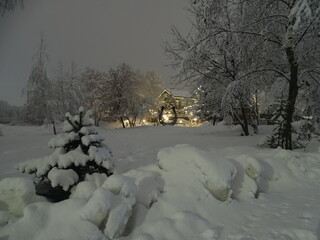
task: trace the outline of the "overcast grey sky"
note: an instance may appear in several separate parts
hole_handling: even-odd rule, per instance
[[[73,59],[80,69],[86,66],[105,70],[120,63],[125,62],[144,71],[155,70],[166,82],[173,74],[172,70],[164,65],[166,61],[161,44],[166,40],[170,40],[170,26],[175,25],[185,33],[190,27],[187,10],[188,0],[26,0],[24,9],[16,9],[13,13],[9,13],[0,19],[0,100],[5,100],[14,105],[22,105],[24,101],[20,94],[27,81],[32,64],[32,57],[36,53],[40,39],[40,33],[43,32],[46,42],[49,59],[48,71],[50,76],[59,61],[69,65]]]

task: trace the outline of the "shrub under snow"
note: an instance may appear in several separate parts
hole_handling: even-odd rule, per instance
[[[64,133],[52,138],[49,142],[49,146],[55,150],[51,155],[43,158],[30,160],[22,163],[17,166],[20,172],[24,172],[35,175],[36,189],[38,194],[46,196],[55,200],[59,200],[67,198],[70,193],[70,188],[85,179],[86,174],[103,173],[107,176],[111,175],[111,170],[113,165],[111,161],[111,155],[109,149],[102,143],[103,137],[98,135],[97,131],[93,125],[94,121],[91,117],[92,112],[88,111],[84,115],[84,109],[81,107],[78,115],[73,116],[69,113],[66,114],[66,119],[64,123]]]

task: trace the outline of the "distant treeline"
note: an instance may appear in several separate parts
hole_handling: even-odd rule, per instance
[[[1,100],[0,101],[0,123],[5,124],[16,122],[19,118],[19,113],[20,107],[10,105],[8,102]]]

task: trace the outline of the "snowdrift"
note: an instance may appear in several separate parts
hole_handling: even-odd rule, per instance
[[[108,177],[104,174],[95,173],[91,175],[86,175],[84,181],[72,188],[70,199],[57,203],[52,203],[36,196],[32,180],[25,178],[8,178],[0,181],[0,239],[13,240],[19,239],[32,240],[48,239],[95,240],[114,239],[129,240],[156,240],[161,239],[174,240],[207,240],[211,239],[232,240],[250,239],[263,240],[275,239],[298,240],[317,240],[319,236],[317,228],[320,221],[320,194],[318,190],[320,186],[320,159],[319,152],[308,153],[287,151],[280,149],[260,149],[252,147],[243,147],[211,148],[204,150],[185,143],[163,148],[154,157],[154,163],[138,167],[133,167],[128,171]],[[73,181],[69,178],[65,181]]]

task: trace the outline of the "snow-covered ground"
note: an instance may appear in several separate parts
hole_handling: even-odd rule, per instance
[[[0,239],[34,239],[38,240],[79,239],[164,240],[206,240],[210,239],[237,240],[265,240],[269,239],[292,240],[317,240],[320,236],[320,157],[317,144],[308,147],[308,151],[287,151],[279,149],[264,149],[256,146],[261,136],[269,132],[271,127],[262,127],[259,135],[241,137],[239,127],[207,126],[194,128],[174,127],[141,127],[129,129],[98,129],[105,138],[105,142],[112,151],[116,174],[108,179],[92,176],[74,190],[71,199],[56,203],[50,203],[39,197],[35,196],[32,182],[21,178],[14,166],[19,163],[31,158],[42,157],[53,151],[46,146],[52,136],[51,129],[26,126],[9,126],[5,125],[1,127],[4,135],[0,137]],[[7,177],[14,178],[8,181]]]

